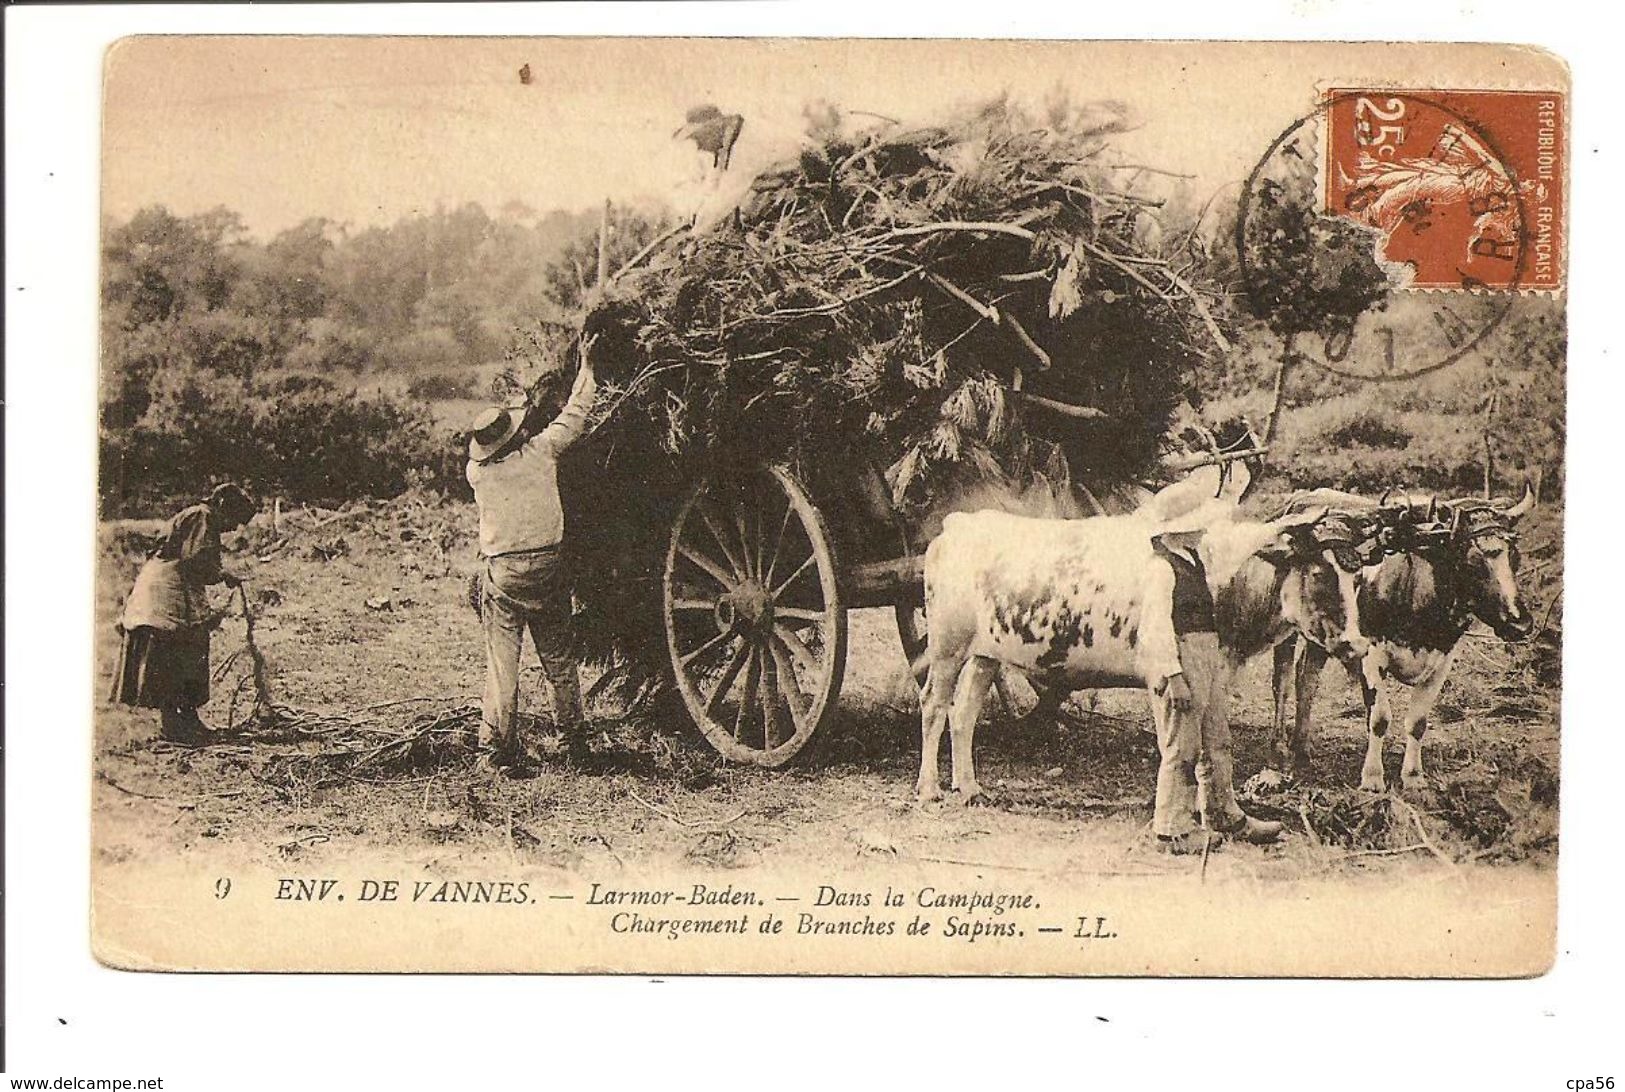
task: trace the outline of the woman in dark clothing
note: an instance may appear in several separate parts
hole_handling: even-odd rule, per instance
[[[203,742],[208,731],[196,710],[209,699],[209,635],[224,616],[209,609],[206,587],[219,583],[234,588],[241,580],[222,568],[220,534],[245,525],[257,508],[243,488],[227,483],[214,488],[206,502],[183,509],[166,526],[162,542],[146,561],[128,597],[118,627],[124,637],[110,699],[116,703],[161,710],[161,739],[193,745]]]

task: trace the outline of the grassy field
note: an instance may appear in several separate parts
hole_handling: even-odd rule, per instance
[[[113,622],[154,523],[105,523],[100,530],[95,857],[110,870],[162,859],[223,855],[261,866],[314,865],[380,849],[431,868],[488,859],[580,874],[584,869],[699,866],[726,869],[871,855],[1071,873],[1188,871],[1191,863],[1156,856],[1147,830],[1157,754],[1143,697],[1127,692],[1075,696],[1058,723],[1022,720],[993,703],[978,739],[978,762],[993,805],[916,807],[911,796],[919,751],[917,705],[888,612],[857,612],[840,717],[794,766],[774,773],[724,764],[687,725],[628,722],[609,706],[592,708],[597,763],[584,773],[549,759],[535,779],[513,781],[480,774],[451,734],[399,764],[325,776],[320,756],[339,744],[333,733],[236,738],[197,752],[156,742],[156,715],[102,701],[117,652]],[[1338,671],[1328,671],[1319,697],[1314,778],[1255,801],[1255,810],[1285,818],[1292,834],[1275,848],[1233,847],[1208,865],[1214,874],[1267,883],[1342,873],[1400,877],[1448,868],[1482,870],[1555,860],[1558,725],[1555,665],[1561,549],[1557,514],[1539,511],[1525,531],[1526,577],[1537,618],[1548,619],[1539,647],[1514,650],[1474,631],[1436,713],[1426,755],[1437,788],[1406,800],[1364,798],[1354,787],[1365,742],[1357,695]],[[356,710],[377,730],[403,729],[445,712],[447,724],[465,723],[483,677],[483,643],[464,591],[473,563],[473,507],[408,499],[336,512],[285,512],[276,532],[264,514],[239,536],[228,536],[228,564],[245,575],[276,702],[321,715]],[[1269,765],[1268,657],[1245,669],[1235,692],[1238,785]],[[204,714],[217,727],[247,716],[246,660],[237,657]],[[235,612],[214,639],[217,666],[242,647],[243,619]],[[524,671],[524,707],[546,713],[539,667]],[[1397,744],[1388,762],[1397,782]]]

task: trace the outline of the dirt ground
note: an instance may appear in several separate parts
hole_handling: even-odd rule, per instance
[[[156,742],[156,714],[104,702],[118,643],[112,625],[155,523],[104,523],[100,543],[94,854],[103,870],[208,856],[269,868],[306,867],[379,851],[435,870],[490,858],[569,873],[694,865],[724,869],[872,857],[1069,874],[1150,875],[1195,867],[1154,853],[1147,827],[1157,754],[1143,696],[1124,692],[1075,696],[1059,723],[1020,720],[994,702],[977,738],[981,781],[994,792],[990,806],[914,805],[918,709],[889,612],[856,612],[840,716],[790,769],[766,771],[723,764],[690,727],[628,723],[603,704],[592,708],[598,761],[584,773],[550,760],[528,781],[477,774],[450,727],[467,722],[484,671],[480,632],[464,595],[475,519],[471,506],[410,499],[338,512],[284,512],[275,531],[266,515],[228,542],[228,566],[245,575],[275,700],[285,708],[322,714],[353,713],[378,733],[440,724],[406,762],[333,771],[321,761],[337,732],[290,733],[190,750]],[[1204,867],[1254,883],[1373,873],[1388,880],[1448,870],[1547,869],[1555,862],[1558,750],[1555,594],[1562,565],[1557,518],[1543,513],[1525,532],[1526,586],[1545,631],[1534,647],[1510,650],[1488,635],[1470,635],[1426,741],[1434,790],[1373,800],[1354,790],[1365,742],[1357,694],[1339,672],[1328,670],[1318,699],[1314,777],[1255,798],[1254,811],[1285,819],[1290,835],[1275,848],[1231,847]],[[1259,658],[1238,679],[1234,708],[1238,784],[1269,766],[1269,657]],[[236,657],[203,714],[216,727],[242,721],[250,710],[246,657]],[[213,641],[217,667],[243,646],[243,618],[235,611]],[[545,714],[545,691],[534,663],[525,671],[524,707]],[[1390,778],[1397,781],[1398,743],[1390,743]]]

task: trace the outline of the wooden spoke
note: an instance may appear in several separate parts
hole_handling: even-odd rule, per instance
[[[762,582],[766,585],[771,586],[784,541],[785,535],[794,511],[794,506],[787,503],[782,521],[772,549]]]
[[[671,605],[671,609],[675,611],[693,611],[714,612],[719,601],[714,599],[676,598]]]
[[[816,550],[805,559],[797,569],[773,590],[772,595],[776,599],[804,572],[818,560]]]
[[[766,507],[767,503],[765,497],[759,494],[755,508],[755,532],[751,540],[755,563],[755,571],[764,583],[769,582],[766,574],[767,558],[766,530],[767,524]]]
[[[749,661],[745,677],[744,687],[735,716],[732,733],[736,741],[741,741],[745,725],[753,708],[756,704],[761,670],[760,649],[752,645],[747,645]]]
[[[704,499],[694,508],[701,520],[737,576],[748,576],[748,571],[740,558],[733,550],[725,539],[720,528],[708,512]]]
[[[795,725],[799,729],[805,721],[804,697],[800,691],[796,676],[788,654],[780,643],[774,641],[769,643],[771,655],[775,665],[775,677],[782,682],[779,688]]]
[[[687,666],[706,653],[714,650],[729,641],[737,638],[736,632],[731,629],[717,635],[691,651],[681,656],[680,661],[683,666]]]
[[[775,617],[781,619],[788,619],[795,622],[805,623],[826,622],[827,618],[825,612],[802,608],[775,606]]]
[[[746,574],[754,578],[760,571],[758,559],[752,546],[742,509],[735,512],[735,526],[738,532],[742,558]]]
[[[741,641],[706,702],[707,713],[715,718],[720,711],[723,700],[732,689],[741,669],[745,666],[747,659],[754,660],[752,645],[747,641]]]
[[[788,651],[807,673],[814,675],[820,673],[822,665],[819,659],[799,636],[783,625],[775,624],[774,631],[774,640]]]
[[[677,553],[688,560],[719,582],[725,589],[732,590],[736,585],[736,580],[713,561],[684,544],[678,544]]]
[[[764,649],[760,654],[762,666],[760,698],[763,717],[763,725],[762,736],[764,749],[770,750],[778,744],[777,722],[778,714],[778,688],[776,674],[776,665]]]

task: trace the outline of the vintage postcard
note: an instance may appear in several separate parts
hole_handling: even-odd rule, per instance
[[[700,39],[140,37],[105,56],[92,939],[99,960],[133,970],[1499,977],[1541,975],[1555,958],[1562,627],[1569,77],[1555,55],[1516,45]]]

